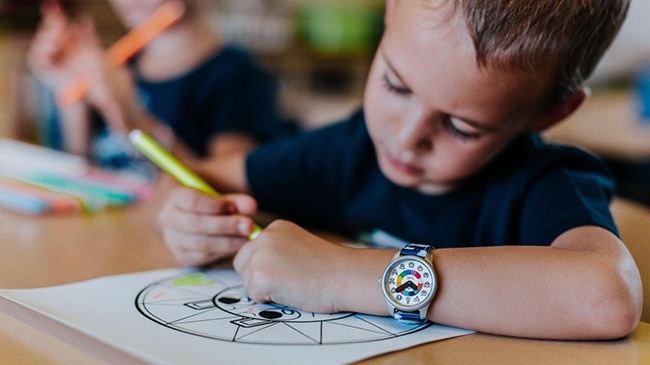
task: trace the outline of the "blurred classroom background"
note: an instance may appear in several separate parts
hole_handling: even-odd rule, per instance
[[[215,28],[230,41],[245,46],[254,52],[262,63],[277,76],[281,92],[282,109],[288,118],[298,121],[306,127],[314,127],[344,117],[359,105],[367,71],[383,28],[383,0],[358,0],[353,2],[342,0],[208,0],[212,7]],[[39,115],[34,115],[34,103],[38,103],[39,91],[25,68],[23,56],[39,19],[38,6],[41,0],[0,0],[0,62],[3,66],[0,75],[0,135],[18,135],[23,138],[38,138]],[[91,13],[107,47],[126,32],[115,16],[107,0],[60,0],[69,13]]]
[[[268,68],[276,74],[280,85],[282,109],[287,117],[299,121],[306,130],[344,118],[360,105],[366,76],[383,27],[384,0],[211,0],[214,24],[228,39],[251,49]],[[650,38],[650,25],[646,19],[650,12],[650,1],[634,0],[625,26],[588,83],[592,90],[592,98],[574,117],[545,134],[549,139],[579,145],[603,157],[610,165],[617,179],[619,195],[650,205]],[[41,122],[37,107],[40,93],[24,65],[24,54],[39,18],[38,0],[0,0],[0,137],[11,137],[39,143]],[[113,14],[106,0],[60,0],[72,12],[89,12],[95,19],[106,45],[110,45],[125,32]]]

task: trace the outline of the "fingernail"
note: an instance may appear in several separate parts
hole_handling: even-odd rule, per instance
[[[246,235],[250,233],[252,228],[249,222],[247,221],[241,221],[239,224],[238,228],[241,234],[242,234]]]

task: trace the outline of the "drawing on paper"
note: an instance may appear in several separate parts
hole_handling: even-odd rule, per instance
[[[238,343],[284,345],[319,345],[353,343],[384,340],[413,333],[428,327],[430,323],[411,325],[401,323],[389,317],[381,317],[350,313],[321,314],[301,311],[271,303],[257,303],[251,300],[242,286],[239,276],[233,270],[207,270],[187,272],[178,276],[154,282],[146,287],[137,295],[136,304],[138,311],[148,318],[168,328],[189,334],[213,339]]]

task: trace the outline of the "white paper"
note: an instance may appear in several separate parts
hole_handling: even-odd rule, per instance
[[[159,364],[252,364],[265,363],[304,364],[307,358],[310,364],[338,364],[347,363],[429,342],[467,334],[472,331],[436,325],[405,325],[391,318],[347,313],[331,314],[315,314],[269,304],[261,304],[249,301],[238,276],[232,269],[202,271],[183,269],[170,269],[101,278],[83,282],[39,289],[0,290],[0,295],[52,318],[146,361]]]

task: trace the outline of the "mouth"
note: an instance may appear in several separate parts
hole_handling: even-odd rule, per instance
[[[387,160],[392,168],[404,174],[412,176],[418,176],[424,173],[424,170],[416,165],[399,159],[393,155],[387,153],[386,155]]]

